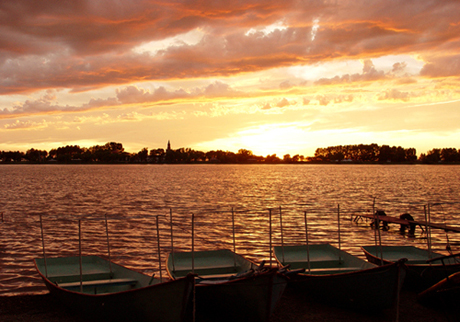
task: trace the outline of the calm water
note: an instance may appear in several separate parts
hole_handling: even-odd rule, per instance
[[[0,166],[0,210],[4,216],[4,222],[0,224],[0,294],[43,293],[45,289],[33,266],[33,258],[43,256],[40,222],[42,218],[46,256],[78,256],[78,219],[82,219],[82,255],[107,255],[107,238],[104,218],[107,214],[111,256],[113,261],[148,274],[159,276],[159,257],[165,277],[164,261],[171,247],[170,212],[172,212],[174,249],[179,250],[191,250],[191,217],[195,214],[195,249],[232,248],[232,208],[234,213],[237,252],[257,261],[269,259],[270,211],[271,215],[272,245],[305,243],[304,211],[307,215],[310,242],[330,242],[338,246],[338,210],[340,206],[340,243],[342,248],[363,258],[359,245],[374,244],[375,236],[368,223],[356,224],[350,220],[352,213],[371,213],[374,199],[376,207],[393,216],[409,211],[415,219],[424,220],[424,205],[431,203],[443,203],[430,209],[432,221],[456,226],[459,218],[459,199],[460,166],[392,165],[276,165],[270,166],[248,165],[15,165]],[[426,237],[418,227],[415,239],[398,234],[399,227],[392,224],[390,231],[381,233],[384,244],[407,244],[425,247]],[[434,248],[444,254],[447,237],[454,251],[459,251],[459,234],[433,230]],[[156,220],[158,214],[160,239],[157,239]],[[280,223],[280,211],[282,215],[282,231]]]

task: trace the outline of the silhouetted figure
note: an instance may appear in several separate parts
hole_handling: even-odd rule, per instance
[[[371,226],[372,227],[375,229],[380,227],[376,227],[376,225],[375,221],[378,220],[382,225],[380,226],[383,228],[381,229],[386,231],[389,230],[388,222],[384,221],[380,219],[382,216],[386,216],[386,214],[384,211],[378,210],[375,214],[376,219],[372,221]]]
[[[406,228],[409,228],[409,232],[408,230],[409,235],[414,235],[415,233],[416,224],[414,223],[409,223],[409,225],[403,224],[400,225],[400,232],[401,234],[405,234]],[[414,219],[409,213],[405,213],[400,215],[400,219],[414,221]]]

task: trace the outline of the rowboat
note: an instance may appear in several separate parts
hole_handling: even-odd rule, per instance
[[[43,280],[50,293],[70,309],[89,317],[115,321],[185,321],[187,303],[191,301],[194,282],[194,277],[189,275],[173,281],[165,281],[145,275],[109,261],[97,256],[38,258],[34,260],[36,269]]]
[[[227,249],[205,251],[183,252],[171,252],[167,259],[166,266],[168,274],[172,279],[178,279],[190,273],[197,274],[195,293],[195,310],[198,320],[205,319],[216,321],[268,321],[284,291],[287,284],[287,278],[276,269],[266,268],[251,261]]]
[[[380,267],[352,255],[325,242],[324,244],[317,244],[286,246],[277,246],[273,248],[276,260],[283,266],[288,266],[291,270],[303,268],[305,272],[294,274],[291,278],[291,285],[296,288],[310,293],[316,298],[329,302],[335,305],[368,310],[380,310],[392,307],[396,304],[399,291],[405,276],[405,271],[401,262],[385,265]]]
[[[460,260],[455,255],[444,260],[445,266],[441,260],[442,254],[418,248],[414,246],[361,246],[362,249],[368,261],[378,265],[391,263],[403,258],[407,259],[406,263],[407,271],[406,285],[411,288],[424,289],[438,282],[448,276],[460,270]],[[429,262],[430,259],[436,259]]]
[[[455,308],[459,310],[458,304],[460,300],[460,272],[456,272],[448,277],[433,285],[419,294],[418,293],[417,299],[420,303],[426,306],[430,306],[446,308],[447,307]]]
[[[459,308],[458,305],[460,298],[460,271],[450,275],[445,278],[422,292],[417,296],[417,300],[424,305],[429,306],[441,306],[444,308],[455,308],[458,312]],[[435,258],[427,262],[440,261],[444,264],[446,260],[455,257],[459,255],[456,254]]]

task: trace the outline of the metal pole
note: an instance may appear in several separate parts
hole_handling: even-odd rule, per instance
[[[270,208],[269,211],[269,249],[270,247],[269,256],[270,256],[269,260],[270,264],[270,269],[272,266],[272,212]]]
[[[281,206],[279,207],[280,213],[280,222],[281,236],[282,252],[283,264],[285,260],[284,251],[284,241],[283,232],[282,215]]]
[[[81,294],[83,292],[82,277],[82,255],[81,238],[81,221],[79,218],[78,222],[79,230],[79,260],[80,278],[80,290]]]
[[[342,244],[340,238],[340,206],[341,205],[337,204],[337,224],[339,232],[339,264],[342,263],[342,258],[340,250],[342,249]]]
[[[172,208],[170,208],[170,219],[171,237],[171,253],[172,261],[173,271],[175,271],[175,266],[174,253],[174,249],[173,232],[173,225],[172,212]]]
[[[111,261],[110,243],[109,239],[108,226],[107,214],[105,214],[106,233],[107,240],[108,254],[109,261],[110,277],[111,279],[113,276]]]
[[[236,267],[236,244],[235,229],[234,212],[233,206],[231,210],[232,212],[232,226],[233,244],[233,248],[234,256],[233,254],[234,263],[234,267]]]
[[[428,202],[427,210],[428,208],[428,219],[427,233],[428,248],[430,260],[432,258],[432,254],[431,247],[432,246],[431,239],[431,206]]]
[[[194,273],[194,214],[192,214],[192,273]]]
[[[307,213],[308,212],[304,211],[304,216],[305,226],[306,236],[307,254],[308,271],[310,274],[311,270],[310,259],[309,245],[308,228],[307,217]]]
[[[427,249],[430,254],[430,248],[429,235],[429,231],[428,218],[427,205],[424,205],[425,224],[426,237],[427,243]]]
[[[43,255],[44,259],[45,271],[45,276],[48,277],[47,270],[47,266],[46,255],[45,246],[44,237],[42,221],[42,216],[41,213],[39,216],[40,222],[41,233],[42,241]]]
[[[374,227],[374,243],[377,249],[378,243],[377,240],[377,235],[376,226],[375,226],[377,222],[376,216],[375,205],[375,201],[376,197],[373,197],[373,201],[372,212],[374,219],[374,223],[373,221]],[[376,256],[378,256],[377,250],[376,249]]]
[[[158,255],[159,268],[160,274],[160,282],[162,282],[162,274],[161,257],[161,251],[160,242],[159,225],[159,216],[156,216],[157,235],[157,239]]]
[[[376,211],[375,217],[376,215],[376,223],[378,238],[378,246],[380,251],[380,255],[381,265],[383,265],[383,252],[381,239],[380,224],[380,218],[378,213]]]
[[[337,207],[337,211],[338,225],[338,241],[339,251],[341,248],[341,235],[340,218],[340,207],[338,203]]]

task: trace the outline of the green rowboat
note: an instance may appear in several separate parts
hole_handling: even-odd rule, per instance
[[[203,319],[213,321],[268,321],[284,291],[287,284],[287,278],[275,269],[265,268],[227,249],[205,251],[187,252],[174,252],[169,254],[166,265],[168,274],[174,279],[180,278],[190,273],[197,274],[196,283],[196,312],[197,320]]]
[[[296,288],[324,301],[335,305],[368,310],[380,310],[392,307],[396,304],[401,285],[405,275],[403,264],[399,262],[379,267],[326,243],[326,244],[297,245],[293,246],[274,246],[275,259],[283,266],[289,266],[289,269],[294,270],[302,268],[304,272],[293,274],[291,278],[291,285]]]
[[[194,277],[189,275],[174,281],[165,281],[145,275],[108,261],[98,256],[74,257],[42,258],[34,260],[37,270],[51,294],[55,296],[65,305],[69,308],[88,317],[114,321],[169,321],[174,322],[183,321],[186,317],[186,306],[191,301],[194,282]]]
[[[362,249],[368,261],[378,265],[392,263],[404,258],[406,259],[407,273],[406,283],[409,287],[419,289],[424,289],[440,281],[453,273],[460,271],[460,261],[458,257],[452,256],[444,260],[444,266],[441,260],[428,261],[435,258],[442,258],[443,254],[432,252],[412,246],[361,246]]]

